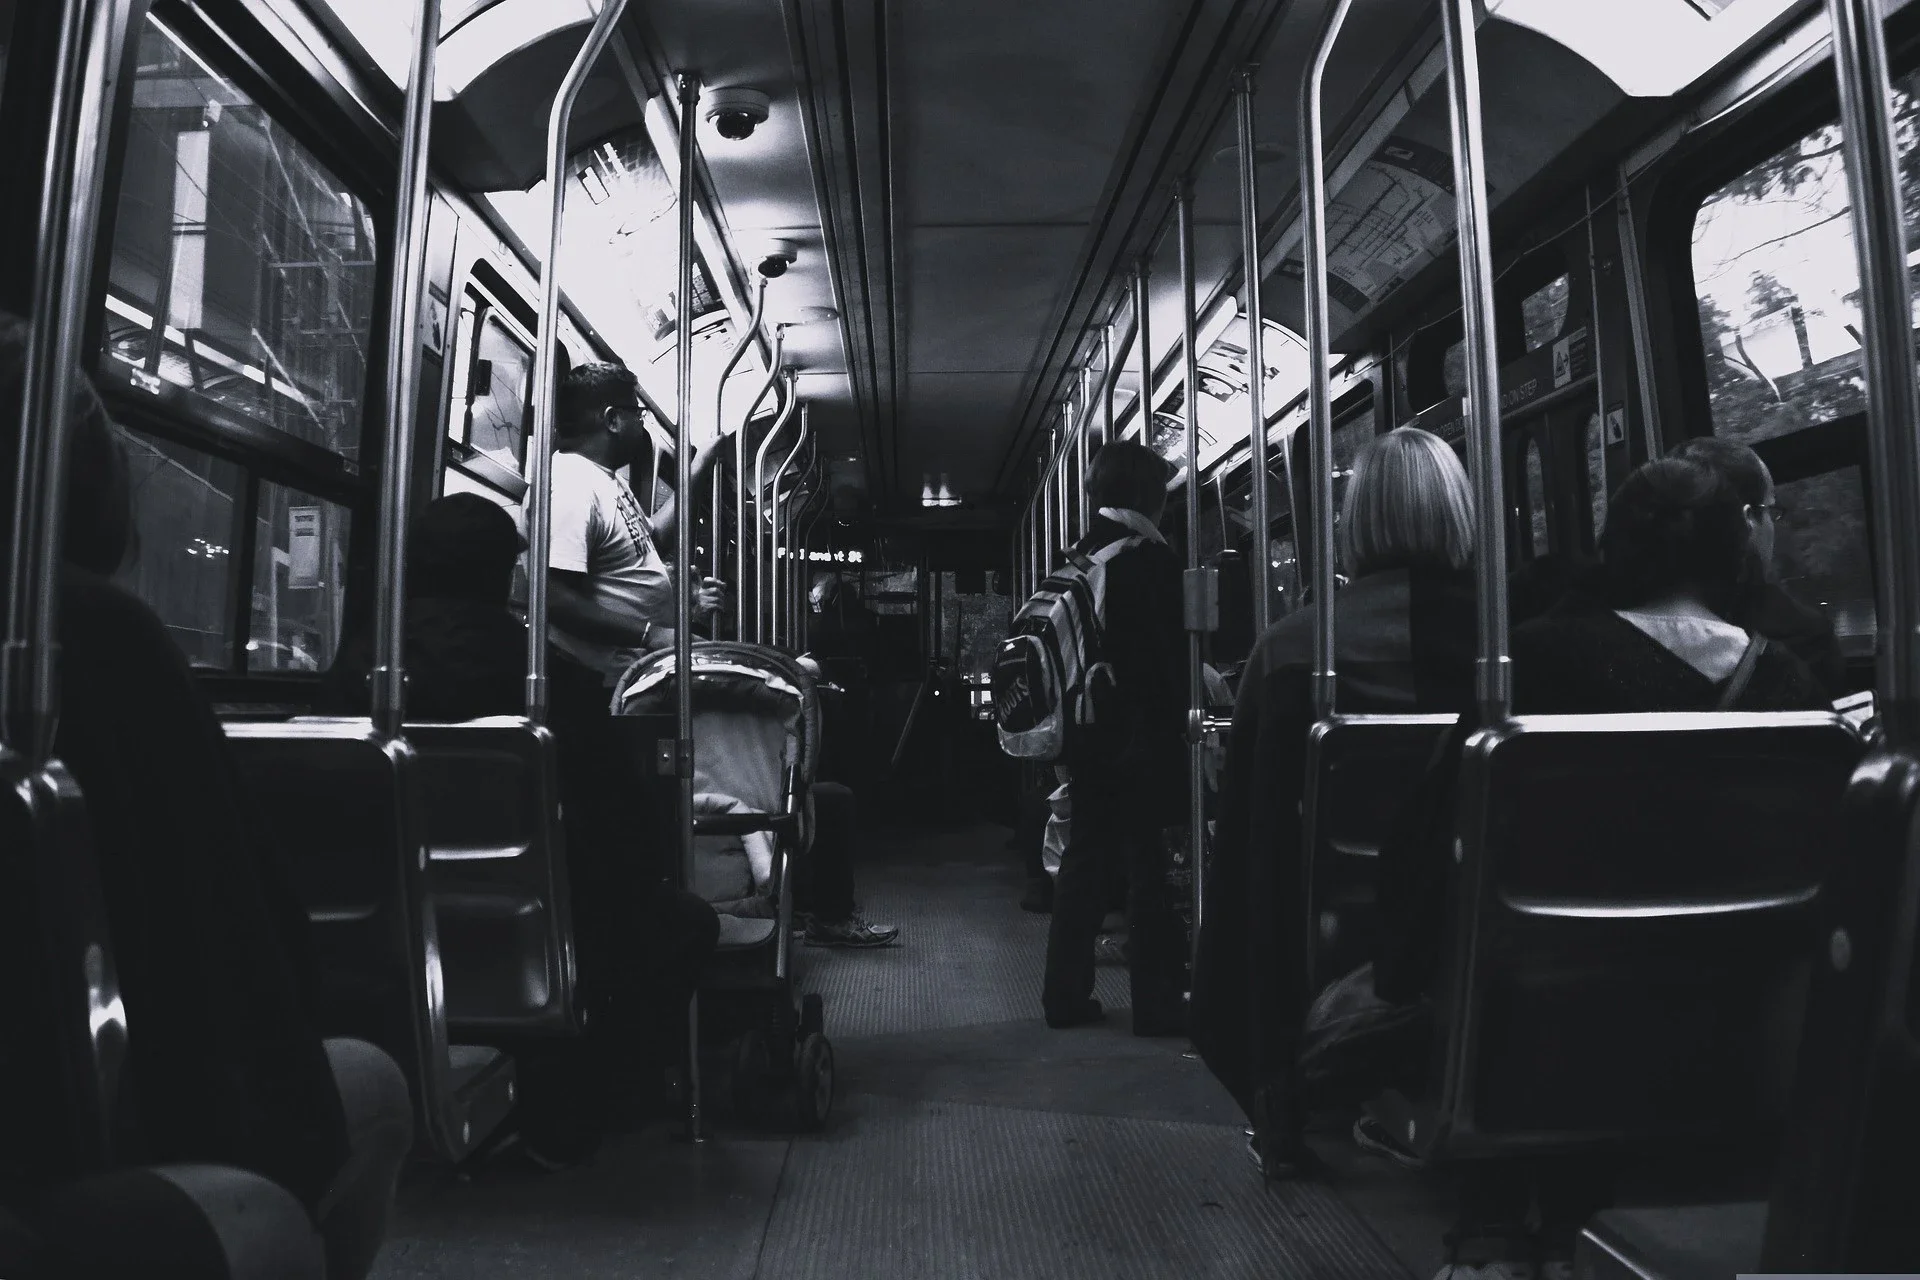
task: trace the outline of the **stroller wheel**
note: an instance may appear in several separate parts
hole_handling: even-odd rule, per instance
[[[799,1025],[799,1033],[802,1040],[811,1035],[823,1033],[824,1027],[823,997],[817,993],[809,993],[802,997]]]
[[[797,1053],[793,1116],[797,1128],[803,1131],[817,1130],[823,1125],[830,1112],[834,1095],[834,1064],[831,1046],[824,1035],[814,1032],[804,1038]]]

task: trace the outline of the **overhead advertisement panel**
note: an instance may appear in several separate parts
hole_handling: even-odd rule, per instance
[[[1342,333],[1447,248],[1454,236],[1455,214],[1451,157],[1445,152],[1414,139],[1392,135],[1327,206],[1329,319],[1332,333]],[[1297,281],[1304,280],[1304,261],[1296,257],[1282,262],[1279,273]]]

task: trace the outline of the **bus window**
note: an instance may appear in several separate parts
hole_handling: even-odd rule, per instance
[[[1596,410],[1589,414],[1585,431],[1585,448],[1588,486],[1592,520],[1592,546],[1597,549],[1603,528],[1609,495],[1607,485],[1604,430],[1600,413]]]
[[[1550,553],[1549,521],[1546,500],[1546,487],[1538,438],[1530,435],[1527,441],[1525,453],[1525,478],[1522,498],[1527,531],[1530,537],[1530,559],[1544,556]]]
[[[1775,568],[1783,585],[1800,601],[1823,608],[1833,620],[1843,650],[1850,657],[1871,656],[1875,647],[1874,592],[1868,550],[1862,470],[1857,465],[1777,485],[1777,499],[1782,509],[1776,523]]]
[[[182,391],[188,412],[211,424],[263,424],[352,459],[359,453],[362,403],[375,297],[375,241],[370,210],[307,150],[167,26],[149,14],[140,35],[129,139],[113,223],[104,366],[113,379],[157,396],[168,383]]]
[[[134,524],[140,534],[118,580],[153,608],[193,665],[223,670],[233,667],[234,651],[232,593],[236,560],[237,495],[245,482],[239,466],[165,442],[130,435],[127,442]]]
[[[1692,262],[1715,433],[1750,443],[1865,410],[1864,391],[1860,370],[1858,277],[1851,236],[1848,188],[1837,123],[1816,129],[1709,194],[1694,215]],[[1914,91],[1917,72],[1894,82],[1895,137],[1904,157],[1913,151],[1920,110]],[[1906,202],[1910,229],[1915,221],[1916,201],[1909,190]]]
[[[16,0],[0,0],[0,89],[4,89],[9,49],[11,40],[11,30]]]
[[[250,624],[246,668],[251,672],[319,672],[331,665],[339,635],[351,514],[346,508],[271,482],[261,482]]]
[[[478,377],[471,385],[473,393],[468,406],[467,444],[482,456],[487,456],[515,473],[520,473],[525,453],[524,414],[532,362],[531,350],[505,329],[496,315],[489,314],[480,329],[476,358],[487,363],[478,367],[490,373],[483,387]]]
[[[1569,276],[1563,273],[1528,295],[1522,302],[1522,314],[1527,352],[1531,352],[1559,338],[1565,325],[1569,306]]]

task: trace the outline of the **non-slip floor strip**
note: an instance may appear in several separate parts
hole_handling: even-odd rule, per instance
[[[1302,1183],[1265,1189],[1246,1161],[1237,1131],[1209,1125],[1108,1118],[862,1096],[851,1099],[834,1135],[794,1143],[761,1255],[760,1280],[822,1280],[876,1275],[895,1280],[1098,1280],[1291,1277],[1337,1280],[1404,1280],[1405,1273],[1366,1226],[1325,1189]]]

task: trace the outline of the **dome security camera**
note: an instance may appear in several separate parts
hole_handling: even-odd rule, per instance
[[[797,259],[797,250],[795,246],[785,241],[776,241],[766,246],[756,265],[759,274],[770,280],[780,278]]]
[[[750,137],[757,126],[770,118],[770,100],[769,95],[750,89],[714,89],[708,97],[704,114],[723,138],[736,141]]]

